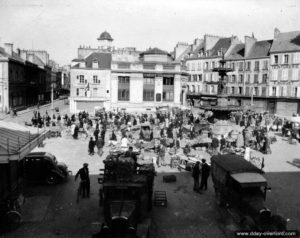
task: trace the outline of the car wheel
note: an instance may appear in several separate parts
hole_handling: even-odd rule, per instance
[[[8,211],[6,215],[6,219],[7,225],[8,230],[11,231],[16,229],[20,226],[21,222],[21,215],[18,211],[10,210],[12,211]]]
[[[256,226],[255,227],[255,223],[253,219],[254,218],[252,218],[249,216],[245,216],[242,222],[242,223],[244,227],[247,231],[255,230]]]
[[[46,178],[46,182],[48,185],[52,185],[57,183],[57,176],[54,174],[53,173],[49,174]]]

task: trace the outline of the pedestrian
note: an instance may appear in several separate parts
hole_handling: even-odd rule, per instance
[[[103,152],[103,141],[101,137],[97,139],[96,142],[97,152],[100,157],[102,156]]]
[[[95,140],[94,142],[93,137],[91,137],[88,145],[88,149],[89,155],[94,155],[94,154]]]
[[[116,146],[117,144],[117,138],[114,132],[114,130],[113,130],[109,141],[109,145],[111,145]]]
[[[96,126],[96,128],[93,134],[94,134],[95,140],[97,142],[99,134],[100,130],[99,132],[99,127],[97,128]]]
[[[205,189],[203,190],[207,190],[207,182],[210,172],[210,166],[207,164],[205,159],[200,160],[202,161],[201,175],[201,179],[200,190]]]
[[[158,153],[157,164],[159,168],[161,165],[164,166],[166,165],[165,160],[165,148],[163,144],[161,142],[158,150]]]
[[[80,189],[79,194],[81,194],[83,199],[84,198],[87,196],[89,199],[90,195],[90,183],[89,172],[88,165],[89,164],[85,163],[83,164],[83,168],[79,169],[75,176],[75,182],[77,179],[79,175],[81,180],[80,183]]]
[[[198,192],[199,192],[199,184],[200,168],[200,163],[198,160],[193,168],[192,174],[194,181],[193,191]]]
[[[219,152],[219,140],[214,136],[213,135],[211,146],[213,151],[212,151],[214,155],[217,155]]]
[[[220,146],[221,144],[220,150],[222,151],[225,147],[226,149],[226,138],[225,140],[224,135],[221,135]]]

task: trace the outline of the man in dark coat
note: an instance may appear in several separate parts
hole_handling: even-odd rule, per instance
[[[199,192],[199,181],[200,169],[199,165],[200,167],[200,163],[198,160],[193,168],[192,175],[194,180],[194,184],[193,189],[195,192]]]
[[[94,134],[95,140],[96,142],[98,140],[99,132],[100,132],[99,128],[96,128],[93,134]]]
[[[203,190],[207,190],[207,180],[209,176],[210,172],[210,166],[207,164],[205,159],[202,159],[202,164],[201,175],[201,179],[200,190],[205,189]]]
[[[94,151],[95,143],[93,139],[93,137],[91,137],[89,143],[88,147],[89,151],[89,155],[94,155]]]
[[[88,165],[89,164],[85,163],[83,164],[83,168],[79,169],[75,176],[75,182],[77,179],[79,175],[81,180],[81,186],[80,184],[81,191],[79,191],[83,198],[86,196],[89,198],[90,194],[90,185],[89,172]]]

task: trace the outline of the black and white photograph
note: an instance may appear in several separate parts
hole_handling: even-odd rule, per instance
[[[300,237],[300,0],[0,0],[0,237],[9,238],[224,238],[244,237]]]

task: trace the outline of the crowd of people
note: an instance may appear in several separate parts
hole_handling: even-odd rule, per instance
[[[265,113],[258,113],[251,111],[244,112],[240,111],[231,113],[228,123],[236,126],[239,130],[232,130],[226,134],[216,135],[211,126],[212,111],[205,111],[197,114],[192,112],[192,110],[182,110],[174,108],[166,110],[158,110],[153,113],[128,113],[124,111],[102,111],[94,116],[90,116],[88,112],[82,111],[76,115],[74,114],[70,116],[66,114],[62,117],[57,111],[51,118],[47,112],[43,116],[37,111],[35,111],[32,120],[32,125],[40,127],[55,126],[59,125],[62,129],[69,130],[73,139],[78,139],[80,133],[82,138],[89,138],[87,151],[89,155],[93,157],[96,153],[100,157],[104,154],[103,150],[106,145],[112,148],[118,147],[119,150],[127,151],[129,156],[133,155],[133,148],[140,151],[152,150],[156,154],[156,158],[155,162],[158,167],[170,164],[170,160],[166,159],[166,155],[181,153],[187,157],[191,155],[192,150],[200,147],[212,155],[221,153],[234,153],[242,150],[245,154],[249,148],[260,151],[266,154],[271,154],[271,149],[270,144],[276,141],[276,136],[270,136],[270,131],[299,140],[299,128],[289,121],[283,118]],[[195,183],[194,191],[198,192],[202,189],[206,189],[209,172],[209,168],[207,168],[205,158],[200,165],[200,162],[195,165],[192,172]],[[201,173],[201,185],[195,181],[199,179]],[[204,144],[203,138],[207,139]]]

